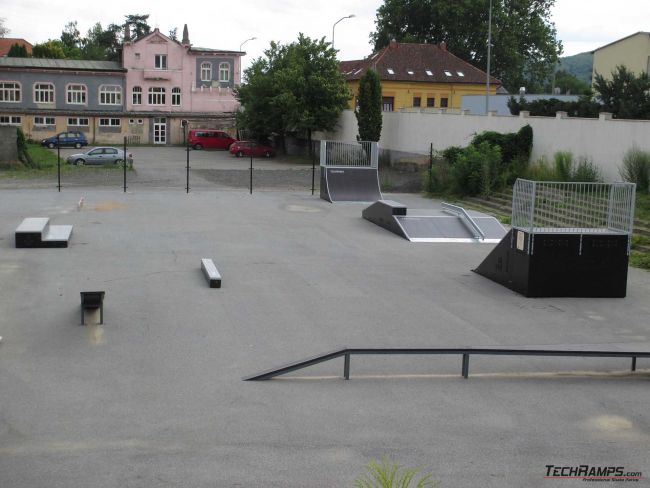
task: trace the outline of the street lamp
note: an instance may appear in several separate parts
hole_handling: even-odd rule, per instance
[[[334,48],[334,40],[335,28],[338,23],[345,19],[352,18],[356,16],[353,14],[349,14],[351,15],[345,16],[341,18],[333,24],[332,31],[332,48]]]
[[[492,44],[491,38],[492,8],[492,0],[490,0],[489,5],[489,26],[488,30],[487,53],[487,64],[486,87],[486,91],[485,114],[488,115],[489,109],[490,72],[491,42]]]
[[[239,51],[241,54],[243,45],[249,41],[255,40],[257,39],[256,37],[252,37],[252,38],[247,39],[240,44]],[[240,55],[239,62],[239,67],[238,74],[240,77],[240,82],[239,82],[241,85],[241,64],[242,62],[241,57]]]

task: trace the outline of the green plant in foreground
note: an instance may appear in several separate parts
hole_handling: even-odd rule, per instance
[[[620,176],[626,181],[636,183],[637,187],[637,191],[644,192],[648,191],[650,183],[650,152],[643,151],[636,147],[634,147],[625,153],[622,166],[619,169]]]
[[[430,474],[422,476],[417,481],[418,468],[405,468],[396,463],[394,464],[386,458],[382,457],[381,461],[378,463],[374,460],[369,461],[365,466],[366,473],[355,480],[354,488],[434,488],[439,486],[439,481],[433,481]]]
[[[636,251],[631,251],[629,259],[629,263],[633,266],[639,268],[650,270],[650,254],[640,252]]]

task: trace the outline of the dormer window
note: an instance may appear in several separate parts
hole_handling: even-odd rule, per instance
[[[433,76],[433,74],[431,70],[426,70],[426,74],[429,76]]]
[[[446,70],[444,70],[445,75],[451,77],[452,75],[452,73],[450,71]]]
[[[163,54],[159,54],[155,55],[155,69],[167,70],[167,55]]]
[[[393,69],[389,68],[387,68],[387,70],[388,74],[393,75],[395,74]]]

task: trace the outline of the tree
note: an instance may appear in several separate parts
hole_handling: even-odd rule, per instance
[[[370,35],[376,50],[387,45],[392,38],[403,42],[438,43],[444,41],[452,53],[469,63],[483,70],[487,69],[488,0],[385,0],[377,11],[376,30]],[[556,0],[493,0],[492,25],[491,75],[498,77],[509,91],[517,91],[520,86],[526,86],[529,91],[539,90],[543,82],[552,72],[562,51],[561,42],[557,40],[555,26],[550,20],[550,10]]]
[[[29,54],[24,44],[23,44],[16,43],[12,44],[9,51],[8,52],[7,57],[17,57],[24,58],[29,57]]]
[[[88,30],[87,36],[81,40],[82,59],[93,60],[100,60],[117,61],[119,58],[119,54],[121,47],[121,37],[122,27],[111,23],[105,31],[99,22]]]
[[[244,73],[246,82],[237,89],[236,96],[242,107],[238,115],[238,126],[247,130],[258,140],[273,134],[279,136],[284,147],[284,137],[290,134],[306,135],[310,142],[312,131],[333,129],[342,111],[347,105],[350,95],[348,88],[339,70],[335,50],[324,39],[312,40],[301,33],[297,41],[287,45],[282,45],[272,42],[265,52],[265,57],[258,58]]]
[[[123,26],[129,25],[131,29],[131,34],[133,39],[137,39],[146,35],[150,33],[151,29],[148,23],[149,14],[144,15],[140,14],[125,15],[125,21]]]
[[[168,36],[171,40],[178,41],[177,36],[177,27],[174,28],[169,30],[169,34]]]
[[[602,106],[602,110],[613,114],[615,118],[628,119],[650,119],[650,76],[644,72],[637,76],[624,66],[619,66],[611,73],[611,81],[596,73],[594,80],[594,89]]]
[[[562,70],[560,70],[554,73],[554,80],[545,87],[547,92],[551,92],[553,88],[559,88],[560,93],[567,94],[576,94],[574,95],[584,94],[590,90],[590,86],[569,72]]]
[[[6,19],[4,17],[0,17],[0,38],[4,38],[10,31],[5,25],[5,23]]]
[[[369,69],[362,77],[359,82],[358,105],[358,109],[355,115],[357,119],[359,131],[358,140],[363,141],[379,141],[381,135],[382,123],[382,98],[381,85],[379,77],[375,70]]]
[[[63,45],[60,40],[54,40],[50,39],[48,41],[34,45],[32,49],[32,56],[35,58],[65,59],[65,54],[64,50]]]
[[[77,21],[71,21],[66,24],[64,29],[61,34],[60,39],[63,45],[64,52],[67,59],[82,59],[82,52],[81,48],[82,44],[82,40],[77,25]]]

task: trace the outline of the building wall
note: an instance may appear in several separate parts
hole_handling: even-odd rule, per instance
[[[565,118],[560,112],[557,117],[530,117],[524,112],[519,117],[490,115],[477,115],[446,113],[435,113],[424,111],[384,112],[380,148],[399,154],[428,155],[430,146],[439,151],[451,146],[467,146],[475,134],[486,131],[515,132],[528,123],[534,129],[532,161],[543,157],[551,161],[556,151],[571,151],[575,157],[587,156],[599,167],[608,181],[620,180],[619,171],[625,152],[635,146],[644,151],[650,151],[650,120],[625,120],[608,118],[606,113],[598,119]],[[353,111],[347,109],[342,115],[336,131],[331,133],[316,133],[313,138],[349,141],[355,141],[358,133],[357,122]]]
[[[394,97],[394,110],[399,110],[405,108],[413,108],[413,97],[421,97],[421,108],[427,108],[427,98],[434,98],[434,108],[441,108],[441,98],[447,98],[447,108],[454,109],[460,109],[463,95],[470,95],[485,94],[486,90],[485,85],[471,84],[436,83],[410,82],[388,81],[381,81],[382,97]],[[353,109],[359,89],[359,81],[355,80],[348,83],[353,96],[349,103],[349,108]],[[490,85],[490,94],[496,94],[496,86]]]
[[[124,73],[108,73],[104,74],[53,70],[43,71],[23,70],[25,71],[4,70],[0,72],[0,81],[18,82],[21,86],[21,102],[0,102],[0,110],[42,109],[44,110],[57,109],[83,111],[87,110],[98,111],[118,112],[123,111],[125,91]],[[100,90],[101,85],[119,85],[122,92],[122,105],[100,105]],[[55,103],[35,103],[34,98],[34,83],[52,83],[55,87]],[[66,89],[69,84],[81,84],[86,86],[87,90],[86,103],[82,105],[67,103]]]
[[[644,72],[648,73],[650,68],[650,35],[647,33],[639,33],[630,37],[617,42],[594,51],[593,62],[592,81],[595,77],[595,74],[599,74],[607,79],[611,79],[611,73],[615,70],[618,65],[623,65],[638,75]]]

